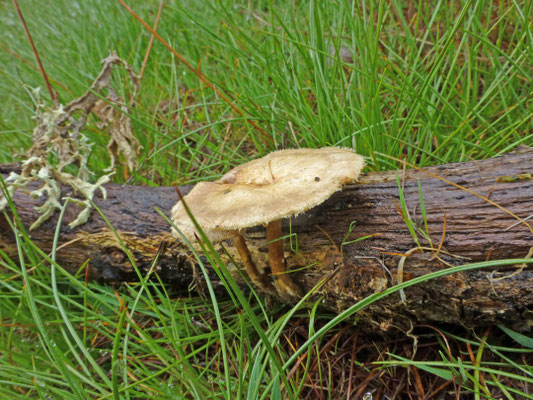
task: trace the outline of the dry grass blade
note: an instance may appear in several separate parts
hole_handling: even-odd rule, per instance
[[[148,45],[138,77],[138,85],[142,79],[151,50],[152,49],[155,36],[152,34]],[[155,23],[154,24],[153,30],[156,31],[159,24],[162,9],[163,5],[163,0],[161,0],[159,6],[157,14]]]
[[[269,142],[273,144],[274,142],[270,135],[260,127],[253,121],[248,118],[245,113],[232,102],[229,98],[214,85],[209,80],[203,73],[187,62],[183,56],[170,46],[170,44],[163,39],[158,33],[143,20],[122,0],[117,0],[121,5],[155,37],[183,64],[190,70],[203,82],[221,98],[235,111],[240,115]]]
[[[49,80],[35,45],[30,32],[28,28],[17,0],[13,0],[14,5],[16,8],[19,17],[24,28],[26,34],[31,46],[37,62],[41,73],[45,82],[47,89],[54,104],[56,104],[58,100],[57,97],[52,88]]]

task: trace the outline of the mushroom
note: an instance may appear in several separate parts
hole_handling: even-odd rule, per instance
[[[240,256],[245,267],[246,272],[254,284],[263,290],[270,293],[273,292],[273,288],[263,271],[258,270],[252,258],[243,236],[238,230],[210,230],[210,224],[203,221],[203,223],[198,222],[197,211],[196,207],[198,207],[201,197],[197,197],[202,191],[202,186],[213,182],[201,182],[195,186],[195,188],[185,196],[187,205],[195,211],[192,211],[194,217],[201,226],[204,233],[211,242],[217,242],[228,239],[232,239],[234,245]],[[181,201],[172,208],[172,218],[174,223],[188,240],[193,242],[200,236],[194,224],[188,215]],[[177,238],[181,238],[176,230],[173,227],[172,234]]]
[[[275,285],[280,295],[299,297],[302,293],[287,274],[284,260],[281,219],[299,214],[322,203],[345,184],[357,180],[364,166],[364,158],[349,149],[334,147],[327,147],[319,149],[280,150],[234,168],[217,181],[199,183],[184,198],[197,222],[205,231],[210,240],[217,241],[232,237],[234,244],[242,258],[247,272],[254,283],[263,288],[269,288],[266,276],[258,270],[251,258],[241,233],[243,229],[259,225],[266,225],[269,263],[273,274],[276,278]],[[176,226],[188,237],[194,237],[195,229],[182,203],[178,202],[172,209],[172,219]]]

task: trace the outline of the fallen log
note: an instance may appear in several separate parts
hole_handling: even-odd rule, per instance
[[[488,160],[449,164],[435,167],[365,174],[357,184],[349,185],[318,207],[283,223],[283,232],[291,237],[285,241],[285,257],[293,280],[305,291],[310,291],[324,276],[329,278],[317,293],[326,307],[340,311],[369,295],[404,281],[441,269],[478,261],[530,257],[533,246],[533,220],[525,220],[533,214],[533,148],[522,148],[517,152]],[[370,326],[384,330],[394,327],[405,330],[418,323],[438,322],[475,326],[501,324],[523,331],[533,326],[533,264],[499,266],[460,273],[428,281],[405,290],[403,302],[397,293],[367,307],[361,314],[362,320]],[[158,208],[168,214],[178,198],[175,188],[158,188],[110,184],[106,185],[108,199],[97,197],[95,202],[117,232],[143,274],[153,267],[160,279],[187,290],[194,281],[200,291],[203,287],[189,249],[171,236],[169,225],[154,209]],[[57,261],[73,274],[88,260],[89,277],[106,282],[123,282],[139,279],[119,240],[103,218],[94,209],[87,224],[74,229],[67,227],[79,210],[75,205],[69,205],[62,223]],[[265,228],[257,227],[246,231],[244,235],[256,264],[267,267]],[[20,221],[28,228],[37,217],[34,207],[42,203],[20,190],[13,195]],[[42,250],[50,251],[58,218],[57,214],[30,234],[32,239]],[[5,216],[0,214],[0,249],[13,259],[17,254],[13,233]],[[240,260],[230,241],[224,245],[233,260]],[[222,258],[231,265],[228,255],[217,245]],[[16,166],[0,166],[3,175]],[[211,280],[221,283],[215,273],[211,271]],[[221,295],[226,291],[221,285],[215,285]],[[185,195],[192,187],[180,187]],[[235,274],[240,283],[244,283],[239,274]]]

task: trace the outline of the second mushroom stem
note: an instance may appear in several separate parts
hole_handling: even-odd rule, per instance
[[[262,289],[268,292],[273,289],[265,274],[260,272],[257,268],[252,258],[249,250],[245,242],[244,238],[241,234],[237,232],[233,238],[234,245],[239,253],[248,275],[253,282]]]
[[[277,289],[292,296],[300,296],[300,290],[286,273],[286,269],[284,259],[284,254],[282,232],[282,223],[281,219],[278,219],[269,223],[266,229],[266,233],[268,245],[268,254],[270,266],[273,274],[277,278],[275,282]]]

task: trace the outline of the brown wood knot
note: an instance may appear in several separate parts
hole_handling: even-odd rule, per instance
[[[106,250],[106,251],[111,259],[114,263],[120,264],[124,262],[126,258],[126,255],[122,250],[115,247],[111,247]]]

